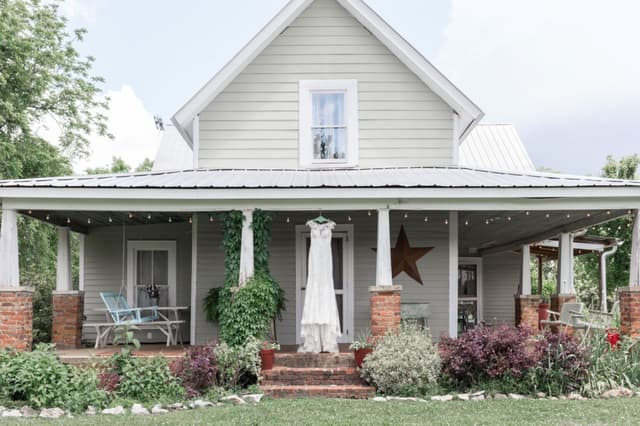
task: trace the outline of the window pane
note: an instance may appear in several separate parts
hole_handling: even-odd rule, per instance
[[[477,297],[477,269],[476,265],[459,265],[458,297]]]
[[[147,250],[143,251],[137,251],[137,260],[136,269],[137,273],[136,282],[137,285],[147,285],[151,283],[152,271],[152,252]]]
[[[346,148],[347,143],[346,132],[346,128],[326,128],[321,127],[312,129],[313,153],[313,158],[317,160],[318,159],[342,160],[346,158]]]
[[[475,327],[478,323],[477,302],[476,300],[466,300],[458,302],[458,332],[461,333],[465,331],[469,330]]]
[[[153,251],[153,277],[155,285],[168,285],[168,251]]]
[[[345,93],[312,93],[312,127],[333,126],[345,126]]]

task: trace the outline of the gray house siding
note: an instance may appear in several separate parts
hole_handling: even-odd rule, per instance
[[[515,323],[515,300],[514,298],[518,288],[521,262],[520,255],[508,252],[487,256],[483,258],[484,278],[483,276],[484,294],[484,320],[491,324],[499,325],[503,324],[512,325]]]
[[[359,167],[452,165],[453,161],[453,110],[432,91],[354,18],[334,0],[317,0],[279,36],[200,114],[200,135],[199,166],[233,168],[299,168],[298,92],[300,80],[327,79],[356,79],[359,83]]]

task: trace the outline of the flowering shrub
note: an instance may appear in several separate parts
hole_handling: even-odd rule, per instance
[[[209,345],[196,346],[190,347],[182,358],[173,361],[170,367],[173,374],[185,388],[188,397],[199,396],[215,385],[217,385],[217,378],[218,370],[216,361],[215,344],[207,344]]]
[[[218,382],[219,386],[229,389],[235,389],[256,383],[260,370],[260,366],[261,360],[259,354],[261,346],[261,341],[255,338],[249,338],[244,345],[236,346],[231,346],[224,342],[217,345],[215,349],[218,371]]]
[[[389,332],[380,340],[372,353],[366,357],[361,372],[363,378],[375,386],[381,393],[396,395],[406,395],[423,394],[429,390],[437,381],[440,370],[440,360],[431,339],[430,333],[415,323],[403,323],[397,332]]]
[[[443,337],[439,345],[440,355],[442,359],[443,380],[446,385],[456,388],[469,388],[489,382],[497,382],[497,390],[508,392],[520,390],[512,388],[513,384],[520,382],[529,369],[535,366],[539,358],[539,346],[530,339],[531,335],[529,329],[505,326],[492,327],[479,326],[455,339]]]
[[[576,339],[572,335],[561,333],[554,333],[547,331],[541,341],[541,350],[539,360],[535,369],[531,375],[531,382],[535,385],[536,389],[552,395],[563,394],[579,390],[588,377],[590,364],[588,350],[580,347]]]

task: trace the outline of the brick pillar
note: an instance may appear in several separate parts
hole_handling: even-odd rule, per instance
[[[369,287],[370,295],[370,310],[371,332],[374,338],[378,338],[384,336],[388,330],[395,330],[399,329],[401,309],[401,294],[402,286],[398,285],[390,286],[375,286]]]
[[[78,348],[81,346],[82,326],[82,320],[84,308],[84,292],[80,291],[53,291],[53,314],[52,337],[52,342],[56,344],[58,348]]]
[[[25,287],[0,288],[0,349],[11,347],[18,350],[31,350],[32,342],[33,314],[33,297],[34,289]]]
[[[620,304],[620,332],[635,339],[640,337],[640,287],[631,287],[629,288],[619,289],[618,292]]]
[[[534,332],[538,330],[538,312],[540,300],[541,299],[539,295],[520,295],[515,297],[515,305],[516,325],[528,328]]]
[[[551,296],[550,305],[550,309],[556,312],[560,312],[564,303],[576,303],[576,294],[555,294]]]

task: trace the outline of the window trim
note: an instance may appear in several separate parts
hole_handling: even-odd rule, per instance
[[[458,267],[466,265],[476,265],[476,297],[458,297],[458,302],[466,300],[477,300],[477,319],[478,323],[484,320],[484,302],[483,279],[483,258],[479,257],[460,257],[458,260]]]
[[[300,166],[306,168],[349,168],[358,166],[359,129],[358,106],[358,80],[299,80],[299,140]],[[312,92],[345,91],[345,102],[347,138],[347,160],[317,160],[313,159],[311,132],[312,122]]]

